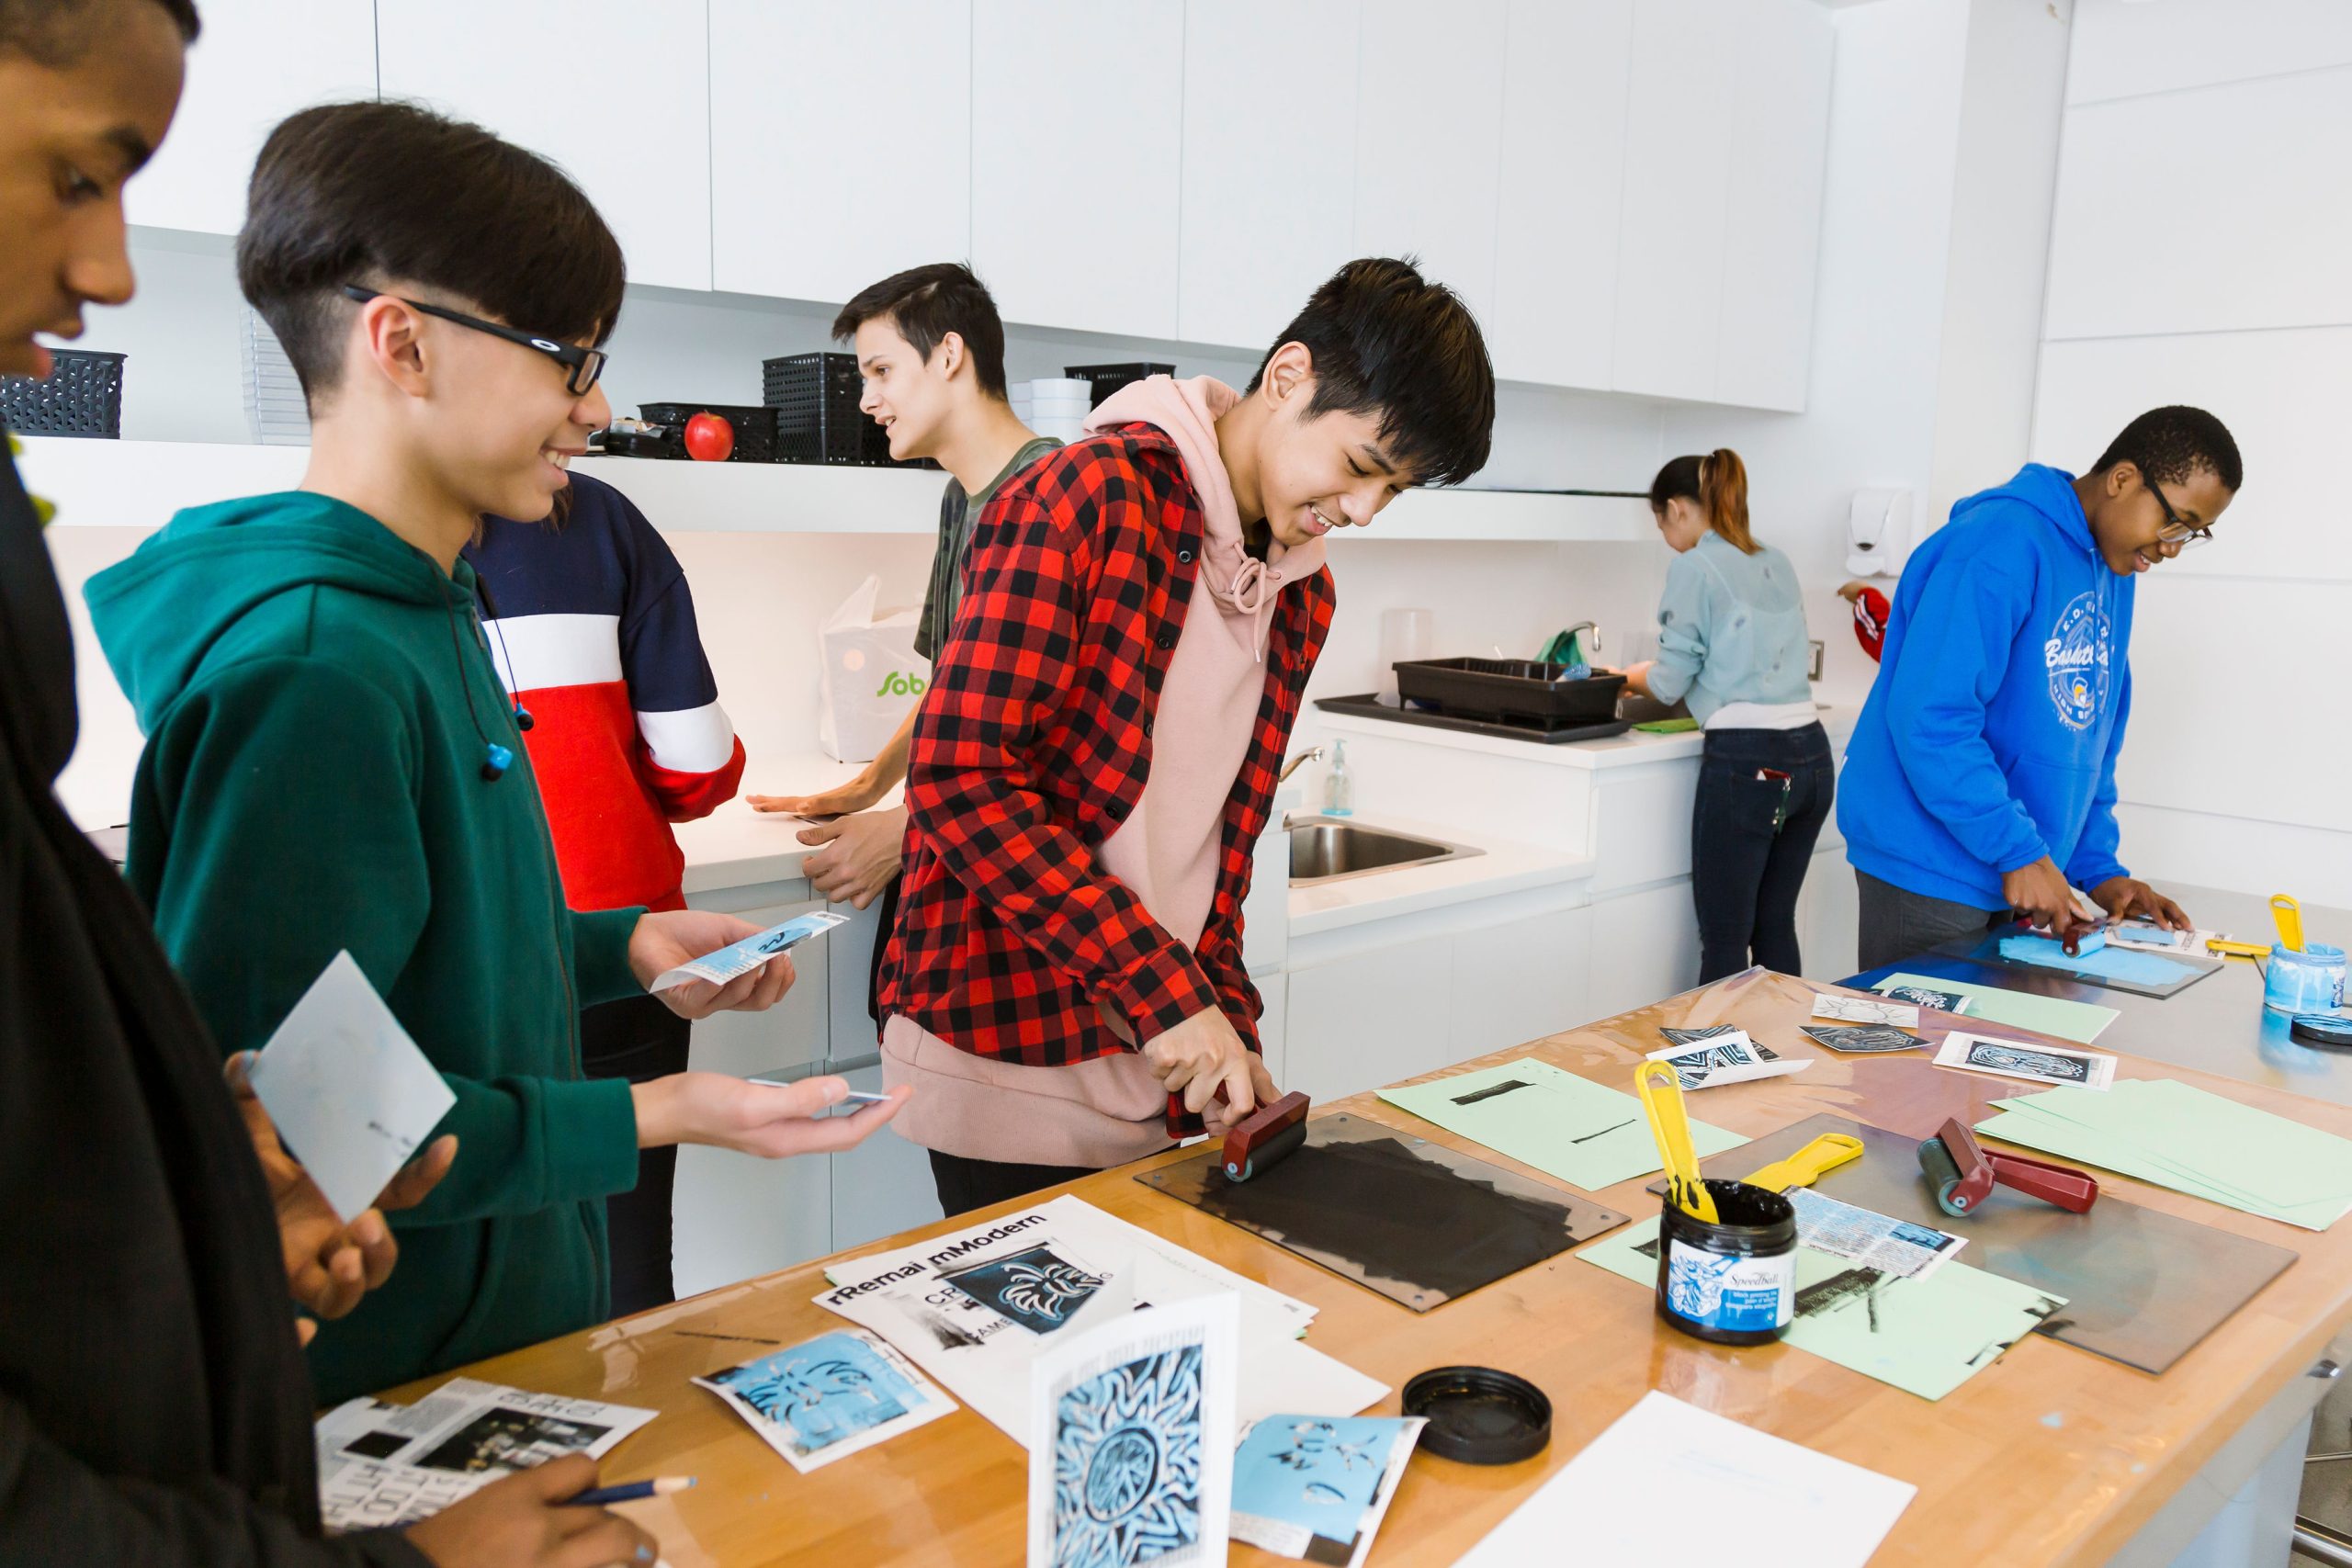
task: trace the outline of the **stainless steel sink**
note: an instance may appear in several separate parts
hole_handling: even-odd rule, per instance
[[[1291,886],[1312,886],[1449,860],[1474,857],[1484,852],[1475,848],[1380,829],[1329,817],[1306,817],[1288,819]]]

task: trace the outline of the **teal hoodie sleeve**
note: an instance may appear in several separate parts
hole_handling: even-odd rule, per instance
[[[134,800],[130,874],[179,974],[224,1053],[259,1048],[337,948],[347,949],[381,994],[391,995],[407,966],[432,902],[413,788],[419,769],[413,732],[394,702],[368,682],[325,661],[286,655],[234,665],[188,689],[152,735]],[[633,1100],[626,1081],[509,1077],[486,1082],[444,1073],[458,1101],[435,1131],[459,1136],[459,1155],[451,1171],[403,1224],[428,1224],[536,1212],[561,1201],[594,1200],[634,1185],[638,1156]],[[594,970],[612,964],[608,919],[593,926]]]
[[[1646,680],[1652,694],[1659,703],[1673,704],[1686,695],[1706,664],[1712,575],[1694,549],[1678,554],[1670,566],[1658,611],[1659,651]]]
[[[574,986],[583,1008],[646,994],[629,964],[628,947],[639,918],[647,912],[641,906],[594,911],[570,910]]]
[[[1922,807],[1976,860],[2004,874],[2048,855],[2048,847],[2025,807],[2012,794],[1985,734],[1988,709],[2000,689],[2012,646],[2033,604],[2032,590],[2010,563],[1990,554],[1971,563],[1969,570],[1934,572],[1907,610],[1906,646],[1935,650],[1934,658],[1905,658],[1888,674],[1892,713],[1902,716],[1895,754],[1904,775]]]
[[[2092,891],[2108,880],[2130,874],[2118,857],[2120,829],[2115,817],[2117,799],[2116,770],[2130,714],[2132,682],[2127,660],[2119,684],[2117,715],[2102,761],[2100,779],[2089,808],[2083,831],[2068,864],[2063,869],[2071,886]]]

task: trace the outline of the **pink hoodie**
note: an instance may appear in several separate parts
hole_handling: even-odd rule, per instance
[[[1263,561],[1249,554],[1214,423],[1240,396],[1214,378],[1153,377],[1114,393],[1086,422],[1090,433],[1141,422],[1161,429],[1178,447],[1204,513],[1204,531],[1195,588],[1154,710],[1151,766],[1136,808],[1097,852],[1098,865],[1134,891],[1158,923],[1188,946],[1198,946],[1213,903],[1224,807],[1248,750],[1266,681],[1262,659],[1279,591],[1323,570],[1323,540],[1287,550],[1276,541]],[[1033,1067],[980,1058],[938,1041],[906,1018],[893,1017],[883,1033],[886,1081],[922,1083],[896,1122],[901,1134],[921,1145],[963,1157],[1016,1163],[1109,1166],[1167,1147],[1163,1095],[1142,1055],[1125,1052],[1069,1067]],[[1106,1025],[1133,1043],[1126,1021],[1105,1012]]]

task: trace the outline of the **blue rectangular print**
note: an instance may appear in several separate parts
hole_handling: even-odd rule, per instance
[[[1233,1511],[1307,1529],[1317,1537],[1351,1550],[1364,1517],[1377,1499],[1393,1446],[1408,1425],[1400,1418],[1275,1416],[1257,1423],[1237,1453],[1232,1504]]]
[[[1193,1548],[1199,1539],[1204,1439],[1203,1347],[1193,1343],[1109,1369],[1070,1389],[1057,1401],[1054,1426],[1054,1568],[1126,1568]]]
[[[929,1403],[918,1387],[855,1335],[836,1332],[698,1381],[725,1389],[791,1437],[795,1448],[811,1453],[901,1418]]]
[[[1037,1335],[1049,1334],[1064,1326],[1078,1308],[1103,1286],[1104,1280],[1047,1243],[1004,1255],[966,1268],[943,1271],[941,1278],[983,1305]]]

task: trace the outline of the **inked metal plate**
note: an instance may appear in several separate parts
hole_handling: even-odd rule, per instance
[[[1244,1183],[1230,1183],[1222,1173],[1220,1146],[1213,1142],[1193,1157],[1140,1174],[1134,1179],[1203,1210],[1419,1313],[1538,1263],[1627,1222],[1622,1213],[1393,1127],[1341,1113],[1310,1119],[1306,1143],[1276,1166]]]

